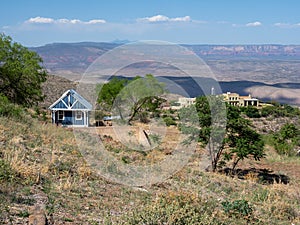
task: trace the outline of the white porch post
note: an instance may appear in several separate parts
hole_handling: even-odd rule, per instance
[[[55,122],[55,111],[51,110],[51,116],[53,125]]]
[[[87,112],[83,111],[83,115],[84,125],[86,128],[86,113]]]
[[[88,128],[89,124],[89,115],[88,111],[85,111],[86,125]]]

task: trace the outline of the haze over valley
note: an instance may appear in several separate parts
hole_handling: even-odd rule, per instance
[[[300,45],[274,45],[270,44],[262,45],[202,45],[181,45],[190,50],[202,59],[209,67],[213,74],[215,79],[219,82],[223,92],[236,92],[247,95],[251,94],[256,97],[266,101],[277,101],[294,105],[300,105],[300,83],[299,79],[300,67]],[[56,43],[38,47],[30,48],[35,51],[43,58],[45,66],[51,74],[66,78],[72,81],[76,81],[80,80],[84,73],[95,60],[105,53],[122,45],[118,43],[90,42],[82,42],[78,43]],[[182,75],[171,65],[166,65],[155,62],[140,63],[130,65],[126,70],[125,76],[145,75],[147,73],[151,73],[156,76],[169,76],[176,81]],[[201,90],[197,89],[189,85],[189,76],[179,82],[184,89],[188,90],[188,94],[193,97],[201,94]],[[115,75],[123,76],[125,74],[120,73]]]

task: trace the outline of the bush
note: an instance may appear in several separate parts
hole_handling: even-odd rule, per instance
[[[272,143],[275,149],[278,153],[278,154],[291,156],[296,154],[295,150],[297,146],[300,146],[300,131],[294,124],[288,123],[284,125],[283,125],[279,131],[273,134],[272,139]]]
[[[161,139],[162,139],[160,135],[156,134],[150,134],[149,137],[151,144],[153,143],[154,144],[160,145],[161,143]]]
[[[249,204],[248,201],[244,200],[235,200],[231,202],[229,201],[225,201],[221,203],[225,212],[226,213],[227,213],[230,218],[232,216],[237,217],[248,217],[252,215],[253,210]]]
[[[0,116],[10,117],[13,118],[18,119],[22,119],[23,117],[23,109],[22,107],[17,105],[10,102],[9,101],[7,97],[1,94],[0,95]]]
[[[174,119],[173,117],[167,116],[168,117],[164,117],[163,119],[167,126],[175,125],[176,127],[177,124]]]
[[[279,117],[290,117],[299,116],[300,114],[300,110],[295,107],[293,107],[289,105],[281,105],[277,104],[272,106],[267,106],[261,109],[261,116],[266,117],[270,116]]]
[[[259,118],[261,117],[260,113],[258,109],[254,107],[249,106],[244,108],[243,109],[244,113],[250,118]]]
[[[220,224],[220,221],[216,221],[218,220],[212,216],[211,216],[216,209],[217,205],[214,201],[204,200],[200,198],[194,196],[178,195],[169,195],[165,196],[162,196],[153,202],[147,204],[143,207],[137,209],[122,216],[118,222],[118,224],[164,224],[169,225],[174,224],[178,225],[193,224]]]
[[[0,182],[8,182],[12,181],[15,177],[15,173],[12,169],[8,163],[1,159],[0,160]]]

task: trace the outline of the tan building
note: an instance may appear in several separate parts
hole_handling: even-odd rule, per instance
[[[251,106],[258,107],[259,105],[259,100],[257,98],[253,98],[250,94],[247,96],[240,96],[239,94],[235,93],[228,92],[223,94],[225,102],[226,102],[231,105],[238,106],[242,106],[246,107],[247,106]]]

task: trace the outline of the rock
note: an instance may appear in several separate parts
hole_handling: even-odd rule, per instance
[[[29,217],[29,225],[48,225],[44,207],[43,205],[34,205],[31,211],[31,215]]]

